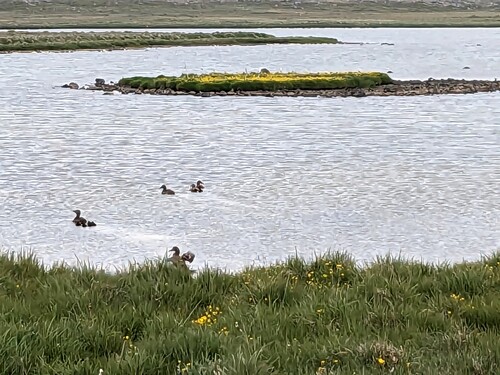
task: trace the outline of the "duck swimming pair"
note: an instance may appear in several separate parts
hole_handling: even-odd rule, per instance
[[[73,223],[77,226],[86,227],[92,227],[96,226],[96,223],[92,221],[88,221],[84,218],[79,215],[81,215],[81,211],[79,210],[73,210],[73,211],[76,215],[77,216],[73,219]]]
[[[186,262],[192,263],[195,257],[195,254],[189,251],[181,255],[180,254],[180,249],[176,246],[173,247],[173,248],[168,251],[175,253],[167,260],[175,264],[179,264],[181,263],[185,265],[185,261]]]
[[[201,193],[205,187],[202,181],[200,180],[198,180],[196,184],[191,184],[190,189],[191,192],[199,192]]]
[[[204,187],[205,189],[204,183],[200,180],[198,180],[196,184],[191,184],[190,189],[191,192],[203,192]],[[175,195],[175,192],[171,189],[167,188],[165,184],[160,187],[162,190],[161,194],[164,195]]]

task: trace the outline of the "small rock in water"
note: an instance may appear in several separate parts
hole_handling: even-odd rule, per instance
[[[467,66],[466,66],[462,68],[465,70],[467,70],[471,68]]]

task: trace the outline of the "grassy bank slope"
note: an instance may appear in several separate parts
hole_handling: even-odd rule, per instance
[[[387,74],[375,72],[362,73],[358,72],[338,73],[247,73],[235,74],[215,73],[198,75],[194,74],[184,74],[178,77],[171,76],[147,77],[137,77],[123,78],[119,81],[119,85],[135,88],[150,89],[171,89],[177,91],[193,91],[198,92],[221,91],[258,91],[295,90],[319,90],[349,88],[366,88],[391,83],[391,79]]]
[[[147,2],[140,4],[135,1],[120,1],[119,6],[112,2],[99,0],[93,1],[81,0],[67,4],[54,0],[50,3],[41,2],[37,5],[21,3],[11,4],[0,3],[0,28],[23,28],[100,27],[104,28],[115,27],[297,27],[379,27],[384,26],[403,27],[423,27],[444,26],[475,27],[500,26],[500,8],[470,9],[414,4],[405,5],[398,3],[386,4],[367,3],[331,4],[302,4],[294,7],[293,2],[285,3],[188,4],[184,5],[156,2]]]
[[[262,33],[242,32],[190,33],[129,32],[102,32],[96,33],[90,32],[19,32],[9,31],[0,34],[0,51],[8,52],[23,51],[67,50],[98,49],[133,48],[153,46],[195,46],[218,45],[247,45],[291,43],[296,44],[323,44],[327,43],[332,44],[338,43],[338,39],[321,37],[276,37],[272,35]]]
[[[97,374],[101,367],[108,374],[331,374],[498,374],[500,370],[500,253],[481,262],[440,267],[398,260],[380,259],[367,268],[358,268],[348,256],[333,253],[308,264],[296,258],[268,268],[253,268],[234,275],[211,270],[201,271],[195,279],[185,271],[171,267],[163,260],[147,262],[112,275],[87,267],[76,269],[60,266],[44,269],[31,257],[0,256],[0,374]]]

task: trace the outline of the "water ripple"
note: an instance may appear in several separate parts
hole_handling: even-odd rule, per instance
[[[76,258],[112,266],[163,254],[173,244],[197,253],[196,262],[236,269],[251,263],[278,260],[297,252],[306,257],[329,248],[349,250],[357,259],[372,259],[374,255],[390,252],[433,261],[473,259],[499,248],[500,187],[499,118],[498,94],[457,95],[403,98],[270,98],[107,96],[94,92],[64,90],[54,86],[70,81],[89,82],[97,76],[117,80],[123,75],[199,72],[209,70],[238,71],[262,68],[303,71],[328,70],[393,70],[396,78],[456,77],[493,78],[500,60],[498,49],[485,47],[499,34],[499,30],[442,30],[438,38],[433,30],[370,30],[311,30],[310,34],[340,35],[342,40],[369,38],[376,42],[393,42],[396,46],[277,46],[174,48],[107,52],[17,54],[1,55],[0,74],[0,243],[6,249],[18,250],[29,246],[46,261],[65,260],[73,264]],[[99,226],[88,230],[72,226],[72,210],[78,207]],[[187,193],[188,185],[200,178],[208,185],[203,194]],[[175,196],[161,196],[159,186],[164,183],[178,192]],[[463,65],[471,65],[471,70],[462,70]]]

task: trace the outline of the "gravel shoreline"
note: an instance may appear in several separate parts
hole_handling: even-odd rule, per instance
[[[370,88],[349,88],[329,90],[291,90],[267,91],[227,91],[211,92],[177,91],[169,89],[151,89],[133,88],[126,86],[121,86],[114,83],[106,84],[100,79],[96,79],[96,84],[80,86],[74,82],[61,86],[65,88],[89,90],[96,91],[102,91],[108,95],[113,93],[130,94],[171,95],[190,95],[203,97],[224,96],[254,96],[277,97],[355,97],[378,96],[406,96],[429,95],[452,94],[466,94],[482,92],[491,92],[500,91],[500,81],[494,80],[481,80],[433,79],[431,78],[423,81],[419,80],[395,81],[390,84],[382,85]]]

